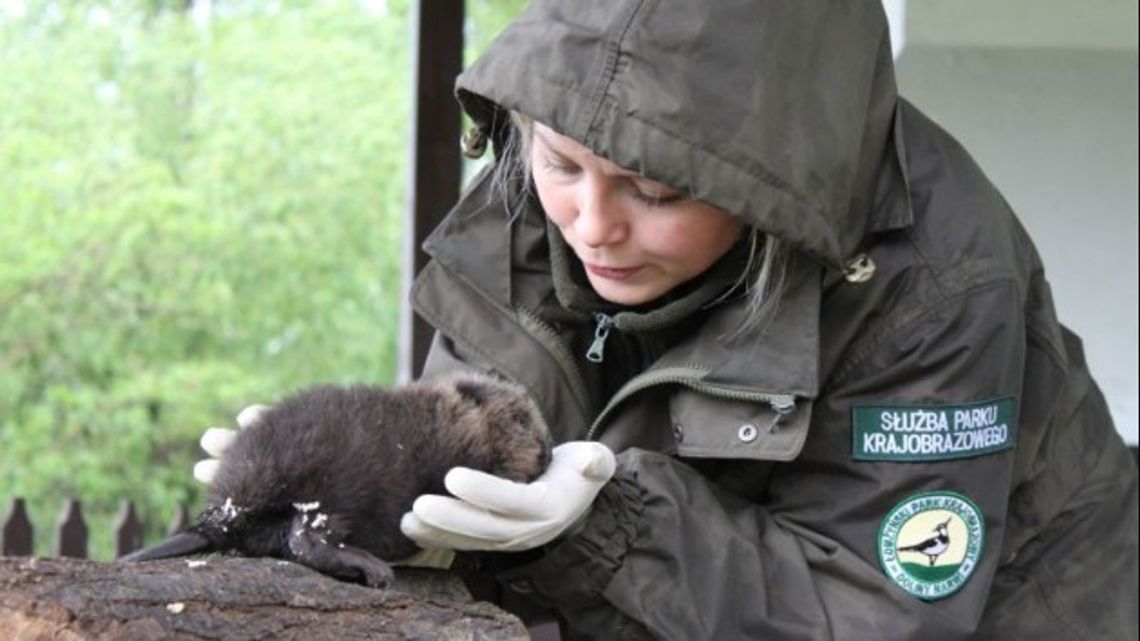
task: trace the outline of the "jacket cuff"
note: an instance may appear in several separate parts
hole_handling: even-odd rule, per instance
[[[644,504],[642,493],[634,475],[619,470],[598,494],[585,521],[575,534],[549,547],[537,561],[500,573],[497,578],[508,589],[524,594],[543,604],[565,610],[573,610],[598,600],[616,571],[620,568],[628,550],[635,540]]]

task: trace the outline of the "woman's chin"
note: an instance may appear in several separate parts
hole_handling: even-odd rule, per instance
[[[652,284],[624,282],[615,282],[608,279],[590,276],[589,280],[592,287],[599,297],[611,303],[626,306],[635,306],[650,302],[665,292]]]

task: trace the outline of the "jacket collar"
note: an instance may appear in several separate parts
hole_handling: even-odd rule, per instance
[[[803,398],[815,398],[819,389],[819,316],[822,292],[822,267],[806,257],[796,255],[791,261],[779,305],[771,321],[756,331],[734,335],[747,316],[747,306],[742,299],[718,306],[697,332],[670,350],[654,367],[698,366],[708,372],[701,378],[704,383],[724,388],[793,395]]]
[[[512,237],[519,234],[516,227],[525,235],[527,227],[534,224],[530,217],[524,216],[512,224],[512,217],[504,203],[494,197],[492,185],[492,167],[487,166],[472,181],[472,185],[439,225],[424,241],[423,250],[453,274],[479,292],[490,302],[504,310],[511,309],[512,293]],[[540,271],[543,265],[534,265]]]
[[[910,193],[910,180],[907,168],[907,156],[903,117],[903,106],[908,103],[900,97],[896,104],[892,124],[891,139],[886,147],[882,163],[879,167],[877,179],[868,217],[867,233],[872,234],[911,226],[914,220],[913,205]]]

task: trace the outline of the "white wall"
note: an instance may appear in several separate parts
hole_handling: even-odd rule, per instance
[[[1106,395],[1119,430],[1131,444],[1137,444],[1138,366],[1138,98],[1135,1],[1103,0],[1092,3],[1119,15],[1088,15],[1090,5],[1077,2],[1053,15],[1047,10],[1052,3],[1034,3],[1037,12],[1014,10],[1025,2],[1001,3],[1005,30],[986,22],[987,3],[923,1],[906,3],[906,45],[897,62],[900,92],[957,137],[1005,194],[1034,239],[1043,258],[1061,320],[1083,338],[1091,368]],[[1064,10],[1083,15],[1066,30]],[[955,19],[972,26],[954,29]],[[1098,41],[1097,25],[1105,31]]]

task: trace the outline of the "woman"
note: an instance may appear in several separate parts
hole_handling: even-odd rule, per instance
[[[404,530],[426,547],[494,550],[536,547],[530,555],[498,555],[500,582],[558,610],[571,629],[594,638],[791,639],[1122,638],[1136,634],[1137,508],[1136,471],[1086,370],[1079,341],[1056,322],[1038,255],[1001,196],[957,143],[896,94],[886,23],[878,2],[535,3],[457,80],[459,100],[500,156],[425,245],[434,258],[412,293],[417,310],[439,330],[426,372],[477,366],[527,385],[572,459],[538,498],[469,474],[449,477],[453,498],[420,499]],[[618,454],[615,474],[603,485],[609,462],[582,441],[599,441]]]
[[[536,1],[458,81],[458,97],[476,124],[470,147],[490,139],[497,157],[425,245],[433,257],[412,292],[416,310],[439,330],[426,366],[427,375],[468,367],[496,372],[528,387],[562,444],[547,475],[531,486],[518,486],[463,469],[448,475],[452,497],[420,497],[402,527],[422,547],[474,551],[479,570],[561,615],[565,636],[605,639],[1116,639],[1136,636],[1137,480],[1133,464],[1085,367],[1079,340],[1057,323],[1039,257],[1003,198],[954,140],[896,94],[886,23],[878,2],[594,2]]]

